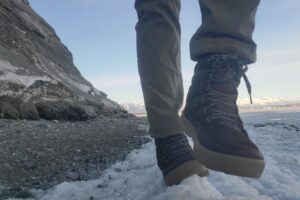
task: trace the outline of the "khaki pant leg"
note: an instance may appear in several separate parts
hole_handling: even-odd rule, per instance
[[[255,14],[260,0],[199,0],[199,2],[202,14],[202,24],[192,38],[190,44],[190,49],[191,57],[194,61],[198,61],[201,56],[205,54],[218,53],[232,53],[237,55],[245,60],[245,64],[249,64],[256,61],[256,45],[252,38],[255,24]]]
[[[180,46],[180,27],[179,22],[180,0],[136,0],[135,5],[138,15],[138,22],[136,26],[137,38],[137,50],[138,66],[146,109],[150,127],[149,131],[152,137],[157,138],[165,137],[171,135],[182,132],[179,120],[178,111],[182,105],[183,97],[183,87],[181,71]]]

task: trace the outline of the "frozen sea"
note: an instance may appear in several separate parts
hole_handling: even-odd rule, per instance
[[[51,189],[46,191],[37,190],[31,191],[36,195],[37,199],[46,200],[214,200],[212,199],[221,200],[247,200],[300,200],[300,112],[263,112],[259,113],[248,113],[242,114],[245,126],[248,131],[250,136],[257,144],[263,152],[266,160],[266,167],[261,179],[241,178],[224,174],[219,172],[210,171],[210,175],[206,178],[202,178],[195,176],[190,177],[183,181],[180,185],[169,187],[164,186],[161,173],[156,165],[155,154],[155,150],[153,142],[146,144],[140,149],[135,150],[130,153],[125,161],[116,163],[104,172],[103,175],[94,180],[77,182],[64,182]]]

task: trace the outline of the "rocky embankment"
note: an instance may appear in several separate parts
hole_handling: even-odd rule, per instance
[[[11,197],[22,198],[32,197],[29,188],[46,189],[65,181],[72,181],[98,178],[104,169],[116,161],[124,159],[128,152],[149,140],[146,136],[145,119],[137,118],[130,114],[113,101],[107,98],[106,94],[98,90],[84,78],[74,64],[71,52],[62,43],[52,27],[31,8],[28,0],[0,0],[0,7],[0,200]]]
[[[33,10],[27,0],[1,0],[0,3],[0,117],[14,119],[40,119],[40,118],[52,120],[84,120],[95,117],[99,115],[110,115],[122,113],[127,114],[120,106],[106,97],[106,94],[98,90],[84,78],[74,64],[71,52],[63,45],[52,27]]]

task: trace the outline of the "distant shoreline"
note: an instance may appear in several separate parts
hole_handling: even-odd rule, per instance
[[[277,106],[261,107],[245,108],[241,107],[240,106],[239,111],[241,114],[246,113],[252,113],[269,112],[300,112],[300,105],[295,106],[291,106],[287,105],[289,106]],[[138,117],[147,117],[147,113],[145,112],[143,113],[130,113]]]
[[[255,107],[251,108],[247,107],[247,108],[240,107],[239,109],[240,113],[244,113],[261,112],[275,112],[279,111],[292,112],[300,112],[300,105],[288,105],[284,106],[271,106]]]

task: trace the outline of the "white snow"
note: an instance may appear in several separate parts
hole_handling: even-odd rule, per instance
[[[0,60],[0,69],[4,74],[0,76],[0,80],[5,81],[7,81],[15,83],[28,87],[38,80],[49,81],[55,83],[57,82],[47,76],[36,76],[22,75],[17,73],[17,71],[21,69],[20,67],[16,67],[14,66],[9,62],[2,60]],[[1,94],[3,94],[2,91]]]
[[[17,71],[22,68],[13,66],[10,62],[9,62],[2,60],[0,60],[0,69],[4,74],[0,76],[0,80],[5,81],[16,83],[28,87],[33,84],[36,80],[50,81],[53,83],[57,83],[57,81],[63,81],[84,92],[88,93],[91,89],[92,88],[71,78],[65,73],[58,73],[59,77],[50,78],[50,77],[45,75],[41,76],[25,75],[18,74]],[[0,96],[1,95],[7,94],[7,91],[3,91],[5,92],[0,92]],[[50,72],[44,71],[48,74]],[[54,62],[53,65],[54,67]],[[39,66],[41,65],[36,65]],[[56,79],[58,80],[53,80]]]
[[[0,80],[7,81],[15,83],[26,86],[27,87],[33,84],[35,81],[39,80],[54,82],[53,81],[54,80],[49,77],[45,76],[32,76],[20,75],[13,73],[7,72],[9,73],[3,74],[5,75],[0,76]],[[54,81],[55,84],[57,82],[55,81]]]
[[[60,73],[58,74],[60,78],[74,87],[77,88],[82,91],[86,93],[88,93],[91,89],[92,88],[84,84],[79,82],[80,81],[73,80],[72,78],[68,77],[72,75],[68,75],[65,73]]]
[[[228,175],[218,172],[210,171],[210,175],[206,178],[202,178],[195,176],[190,177],[185,180],[179,185],[171,187],[164,186],[161,173],[156,165],[155,154],[155,150],[153,142],[143,145],[142,149],[132,151],[127,157],[125,161],[114,164],[95,180],[76,182],[64,182],[47,191],[33,191],[37,198],[43,200],[87,200],[91,199],[98,200],[213,200],[211,199],[221,200],[300,200],[300,132],[294,127],[300,127],[300,112],[286,113],[281,112],[279,113],[253,113],[242,115],[250,136],[262,150],[265,156],[266,162],[266,168],[261,179],[256,179],[244,178]],[[255,124],[265,125],[256,128]]]
[[[4,72],[16,72],[16,71],[20,69],[16,67],[11,64],[11,63],[4,60],[1,60],[0,58],[0,70]]]

